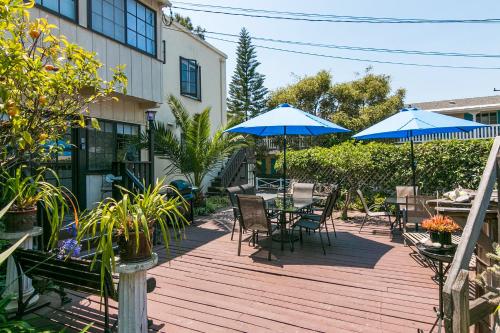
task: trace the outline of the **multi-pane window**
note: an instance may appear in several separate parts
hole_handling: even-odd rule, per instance
[[[187,59],[180,57],[180,91],[181,95],[189,96],[197,99],[201,99],[201,69],[195,60]]]
[[[40,6],[52,11],[72,20],[76,20],[76,0],[36,0],[36,4],[40,5]]]
[[[140,129],[139,125],[119,123],[101,120],[99,122],[100,130],[88,127],[87,131],[88,151],[88,171],[98,171],[111,170],[113,161],[140,161],[140,151],[138,145],[138,140]]]
[[[106,121],[99,121],[100,129],[89,128],[87,129],[88,151],[88,170],[92,171],[103,170],[111,170],[114,157],[115,144],[113,123]]]
[[[134,0],[127,0],[127,42],[128,44],[137,48],[150,54],[156,54],[155,35],[155,12]]]
[[[497,124],[497,112],[481,112],[476,115],[476,121],[481,123],[489,125],[493,124]]]
[[[142,4],[136,0],[91,0],[91,26],[93,30],[152,55],[156,55],[156,19],[155,12]]]
[[[92,29],[105,35],[121,42],[125,42],[125,0],[92,0],[91,11],[92,11],[91,18]]]
[[[116,135],[117,149],[117,161],[136,161],[140,160],[140,153],[138,145],[139,127],[138,125],[134,125],[128,124],[117,123]]]

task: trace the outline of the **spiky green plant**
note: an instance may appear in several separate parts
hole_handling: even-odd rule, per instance
[[[168,101],[169,105],[176,120],[177,125],[180,130],[180,134],[176,133],[175,129],[170,128],[163,123],[159,122],[155,122],[154,133],[154,144],[155,155],[160,158],[169,160],[169,166],[165,169],[166,174],[182,174],[195,186],[201,188],[204,179],[223,159],[231,154],[235,150],[244,146],[243,137],[224,133],[225,130],[233,126],[236,123],[231,122],[217,129],[212,137],[211,132],[210,107],[205,108],[201,113],[191,116],[183,104],[174,96],[170,95]],[[147,141],[145,133],[143,134],[143,141]]]
[[[180,194],[172,187],[164,184],[163,179],[157,181],[154,186],[150,185],[144,192],[138,193],[131,192],[120,186],[123,196],[121,200],[110,198],[102,202],[95,208],[82,216],[77,233],[77,240],[80,244],[84,239],[93,238],[97,239],[96,253],[92,262],[92,268],[100,259],[101,281],[101,290],[103,290],[106,272],[113,273],[116,266],[114,245],[117,234],[123,236],[127,242],[135,240],[130,238],[130,233],[135,233],[136,248],[139,249],[139,234],[143,232],[148,242],[151,243],[150,232],[154,225],[159,226],[163,237],[164,245],[168,251],[171,241],[171,230],[175,238],[183,229],[187,221],[181,212],[187,208],[186,203]],[[179,195],[167,197],[168,191],[173,191]]]

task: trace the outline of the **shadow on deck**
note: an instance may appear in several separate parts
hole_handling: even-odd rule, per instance
[[[242,256],[237,256],[237,240],[230,241],[232,221],[224,212],[201,220],[186,229],[186,238],[178,243],[173,243],[169,255],[161,245],[156,249],[160,256],[160,264],[147,273],[157,278],[157,289],[149,295],[148,312],[155,325],[152,331],[171,332],[349,332],[416,332],[418,327],[428,332],[434,321],[433,306],[437,305],[437,286],[431,279],[434,273],[413,259],[411,249],[404,247],[399,236],[391,237],[388,226],[383,224],[367,224],[359,234],[358,230],[361,219],[356,217],[346,222],[336,220],[337,238],[331,233],[332,246],[327,247],[327,256],[323,255],[317,233],[304,234],[304,244],[296,243],[295,251],[291,252],[288,245],[281,252],[278,243],[273,243],[273,261],[267,262],[267,239],[261,239],[262,249],[250,247],[247,240],[242,245]],[[61,308],[55,299],[53,306],[43,311],[43,318],[38,318],[39,326],[66,324],[70,329],[78,329],[90,322],[96,322],[91,332],[101,332],[103,319],[99,297],[73,294],[73,303]],[[116,304],[113,304],[112,313],[116,314]]]

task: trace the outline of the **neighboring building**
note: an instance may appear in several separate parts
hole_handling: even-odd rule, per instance
[[[465,133],[455,133],[428,135],[417,138],[417,140],[426,141],[436,139],[474,139],[493,138],[500,134],[500,95],[496,96],[491,96],[455,99],[427,102],[413,103],[410,105],[427,111],[440,113],[490,125],[490,127],[479,129]]]
[[[145,129],[145,111],[159,107],[164,97],[162,74],[163,70],[162,7],[168,4],[166,0],[36,0],[36,7],[30,10],[33,17],[45,17],[52,23],[58,26],[61,34],[65,35],[69,41],[76,43],[88,50],[96,52],[99,59],[104,65],[99,74],[105,79],[109,79],[112,74],[109,69],[120,64],[126,64],[125,72],[128,78],[127,95],[118,94],[119,102],[108,102],[95,105],[90,110],[91,116],[100,119],[101,132],[91,129],[74,129],[69,137],[76,148],[67,147],[67,151],[58,158],[53,167],[58,170],[61,180],[78,198],[81,208],[86,208],[110,194],[105,175],[112,173],[113,162],[126,160],[137,162],[147,160],[147,154],[139,151],[136,145],[130,144],[131,139]]]
[[[228,56],[178,23],[173,22],[168,26],[163,25],[162,34],[166,44],[165,53],[165,65],[163,69],[162,98],[165,102],[169,95],[173,95],[179,99],[191,114],[200,113],[207,107],[212,108],[210,113],[212,133],[219,127],[226,123],[226,60]],[[166,123],[175,128],[175,119],[168,105],[163,103],[155,119]],[[156,158],[155,163],[155,177],[165,177],[165,167],[168,165],[168,161]],[[179,174],[168,178],[182,178]],[[206,179],[206,186],[211,179]]]

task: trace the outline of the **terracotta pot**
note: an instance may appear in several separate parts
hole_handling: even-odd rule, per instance
[[[139,232],[139,243],[137,244],[135,232],[129,232],[129,239],[130,240],[126,241],[123,235],[119,236],[118,241],[120,255],[120,259],[124,262],[138,262],[147,260],[151,258],[152,254],[152,238],[153,230],[150,230],[150,241],[148,241],[146,237],[144,232]]]
[[[36,207],[26,210],[17,211],[11,210],[7,211],[4,217],[5,232],[13,233],[20,232],[28,231],[32,230],[36,223],[37,217],[37,208]]]

